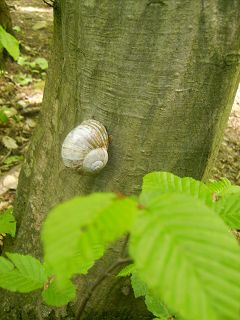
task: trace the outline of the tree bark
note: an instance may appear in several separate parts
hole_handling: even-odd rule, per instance
[[[218,149],[239,81],[240,71],[240,0],[189,1],[159,0],[81,0],[63,0],[56,3],[53,53],[47,80],[41,117],[20,176],[15,212],[18,223],[18,232],[14,243],[9,243],[4,250],[32,254],[37,257],[42,255],[39,237],[42,222],[51,208],[58,203],[77,195],[100,191],[120,191],[126,194],[139,194],[143,174],[156,170],[170,171],[181,176],[191,176],[198,179],[206,179]],[[112,268],[123,247],[123,240],[109,250],[105,257],[92,268],[88,276],[80,278],[78,299],[72,307],[56,312],[40,304],[36,307],[32,296],[8,295],[4,292],[0,297],[2,319],[38,319],[39,313],[43,319],[138,319],[152,319],[140,300],[134,300],[127,280],[115,279],[112,275],[104,276],[107,269],[111,269],[111,274],[116,273],[117,269]],[[107,128],[112,140],[109,150],[109,161],[106,167],[97,177],[85,177],[64,167],[60,157],[61,145],[67,133],[84,120],[91,118],[101,121]]]
[[[10,13],[9,9],[5,1],[6,0],[1,0],[0,3],[0,24],[7,32],[11,33],[13,32],[12,27],[12,25]]]
[[[5,1],[6,0],[1,0],[0,3],[0,25],[9,33],[13,34],[12,23],[9,9]],[[2,48],[0,48],[0,66],[3,64],[4,56]]]

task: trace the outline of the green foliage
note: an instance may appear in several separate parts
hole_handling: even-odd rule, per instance
[[[6,49],[9,54],[10,55],[11,55],[14,60],[17,60],[18,58],[20,53],[19,48],[19,43],[14,36],[13,36],[7,32],[5,30],[1,25],[0,28],[0,45]]]
[[[122,277],[131,275],[133,272],[134,270],[135,272],[135,266],[134,264],[130,264],[128,265],[121,270],[118,274],[118,276],[121,276]]]
[[[7,116],[3,110],[0,110],[0,123],[4,123],[4,124],[8,122],[8,120],[9,120]]]
[[[13,30],[17,32],[21,32],[21,28],[19,26],[15,26],[14,25]]]
[[[102,256],[107,245],[120,237],[126,232],[130,230],[135,215],[137,211],[136,202],[128,198],[120,199],[113,193],[99,194],[95,193],[89,196],[76,198],[66,202],[58,206],[51,211],[44,225],[42,233],[42,237],[45,250],[45,260],[49,265],[57,276],[57,280],[63,281],[70,278],[73,274],[82,273],[86,273],[93,264],[95,260]]]
[[[217,181],[213,180],[211,180],[205,185],[210,189],[211,192],[215,192],[219,194],[224,190],[229,189],[227,188],[231,187],[231,183],[227,178],[223,178]]]
[[[72,282],[70,280],[66,281],[65,286],[64,288],[59,288],[54,281],[46,285],[42,293],[43,301],[50,305],[58,307],[62,306],[66,304],[70,301],[74,300],[76,293],[76,289]]]
[[[28,61],[28,57],[26,56],[19,56],[17,63],[21,66],[29,65],[31,63]]]
[[[153,296],[153,295],[149,290],[147,285],[139,278],[138,273],[134,264],[130,264],[121,270],[118,276],[127,276],[131,275],[131,282],[135,297],[137,298],[143,296],[145,297],[145,302],[148,309],[153,315],[158,317],[158,319],[166,320],[171,318],[173,315],[168,309],[166,305],[159,299]],[[176,317],[175,315],[175,319],[177,319]]]
[[[43,289],[42,294],[43,301],[50,305],[59,307],[66,304],[75,298],[76,291],[75,287],[72,282],[68,280],[65,285],[64,289],[58,288],[55,281],[55,277],[51,276],[49,278],[49,270],[38,260],[31,256],[27,255],[13,254],[8,253],[6,254],[9,259],[7,259],[1,256],[0,259],[0,287],[7,289],[10,291],[15,292],[27,293],[39,289]]]
[[[207,184],[208,189],[213,193],[216,193],[219,197],[227,195],[227,194],[240,193],[240,186],[232,185],[230,181],[226,178],[223,178],[218,181],[212,181],[208,183]]]
[[[140,197],[140,201],[144,204],[148,204],[150,202],[148,201],[155,202],[155,196],[157,200],[159,195],[159,194],[170,193],[183,193],[191,196],[197,199],[201,200],[206,204],[210,206],[212,205],[212,196],[210,190],[201,182],[188,177],[182,178],[176,176],[171,173],[167,172],[153,172],[146,175],[143,180],[142,193]],[[148,195],[151,194],[151,196]]]
[[[26,56],[20,56],[17,61],[19,65],[23,66],[27,66],[31,68],[32,69],[39,69],[43,71],[47,70],[48,68],[48,61],[44,58],[39,57],[34,60],[32,60],[31,62],[30,57]]]
[[[22,86],[25,86],[31,83],[33,80],[32,76],[29,74],[20,73],[18,74],[17,74],[13,76],[13,80],[18,84]]]
[[[24,160],[24,158],[21,154],[20,156],[16,155],[15,156],[11,156],[5,159],[3,163],[8,166],[10,166],[14,164],[16,164]]]
[[[239,311],[240,303],[240,253],[238,244],[230,234],[223,222],[214,211],[199,201],[189,196],[181,194],[160,194],[157,201],[151,202],[147,209],[137,216],[134,226],[131,231],[130,254],[134,260],[139,275],[156,297],[162,299],[174,310],[180,313],[186,319],[202,320],[207,319],[236,319]],[[194,295],[188,294],[194,291]]]
[[[14,217],[12,213],[12,209],[7,209],[4,213],[0,214],[0,233],[7,233],[11,235],[11,236],[15,236],[16,228],[16,222]]]
[[[43,226],[42,235],[44,250],[44,264],[30,256],[8,254],[8,259],[0,257],[0,286],[12,291],[27,292],[43,287],[42,298],[46,303],[55,306],[61,306],[74,299],[76,290],[71,279],[74,275],[86,273],[96,260],[102,257],[107,247],[126,233],[130,235],[129,253],[134,262],[120,271],[118,276],[130,276],[133,289],[136,297],[144,296],[147,307],[157,319],[214,320],[235,320],[239,318],[240,300],[240,249],[229,228],[240,228],[240,197],[239,187],[233,185],[226,179],[205,184],[190,178],[181,178],[166,172],[153,172],[144,177],[142,192],[139,198],[129,198],[110,193],[97,193],[87,196],[75,198],[57,206],[49,214]]]
[[[0,109],[0,123],[6,124],[7,123],[8,123],[10,118],[17,122],[18,122],[18,117],[19,117],[18,113],[16,109],[12,107],[2,106]]]
[[[148,292],[148,288],[147,284],[143,281],[141,279],[139,276],[137,271],[135,269],[135,272],[132,272],[131,281],[132,286],[133,288],[134,294],[136,298],[143,296],[145,296]]]
[[[48,68],[48,61],[44,58],[39,57],[38,59],[37,57],[34,61],[35,66],[37,66],[42,70],[47,70]]]
[[[14,292],[16,291],[24,293],[33,291],[42,287],[47,279],[47,275],[44,268],[40,262],[36,259],[29,255],[24,256],[19,254],[7,253],[9,260],[3,257],[0,257],[0,287],[7,289]]]
[[[148,293],[145,298],[145,302],[147,307],[149,311],[153,313],[154,316],[159,317],[157,318],[162,320],[175,319],[181,319],[178,317],[174,316],[174,319],[172,314],[167,307],[161,300],[156,298],[152,295],[149,293]]]
[[[148,309],[153,315],[161,319],[168,319],[172,317],[172,313],[168,310],[167,306],[161,301],[161,299],[154,297],[152,293],[150,292],[148,287],[147,284],[140,279],[136,270],[132,274],[131,279],[131,283],[133,288],[134,294],[136,298],[143,296],[145,297],[145,302]]]
[[[24,158],[22,155],[13,155],[15,156],[10,156],[6,158],[3,162],[2,166],[1,167],[2,171],[7,171],[11,169],[11,167],[12,167],[23,162]],[[10,148],[11,149],[8,148],[12,145],[8,143],[4,145],[6,146],[5,147],[9,149],[10,150],[12,149]]]
[[[219,214],[228,226],[233,229],[240,229],[240,193],[235,193],[233,194],[228,194],[224,197],[219,200],[216,204],[215,209]]]

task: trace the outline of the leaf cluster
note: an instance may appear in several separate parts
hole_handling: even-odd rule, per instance
[[[136,297],[144,296],[147,307],[157,319],[215,320],[238,319],[240,315],[240,255],[239,246],[230,229],[240,229],[240,187],[234,186],[226,179],[204,183],[187,177],[181,178],[166,172],[153,172],[144,177],[142,191],[137,200],[112,193],[95,193],[87,196],[75,198],[65,202],[52,209],[43,225],[42,238],[45,253],[43,264],[33,257],[7,253],[7,258],[0,257],[0,287],[13,291],[26,292],[42,288],[42,297],[46,303],[57,306],[64,305],[75,298],[75,287],[72,281],[74,275],[87,273],[97,259],[101,258],[109,246],[124,235],[128,234],[129,238],[128,254],[133,262],[120,272],[119,276],[130,275],[133,288]],[[126,262],[124,255],[120,261]]]

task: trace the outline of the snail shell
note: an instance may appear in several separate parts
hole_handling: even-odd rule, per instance
[[[83,122],[78,126],[71,131],[66,137],[63,143],[61,155],[65,166],[70,168],[75,169],[82,173],[89,174],[93,174],[97,173],[104,168],[107,163],[108,159],[108,155],[107,151],[109,142],[107,132],[104,126],[99,122],[95,120],[90,119]]]

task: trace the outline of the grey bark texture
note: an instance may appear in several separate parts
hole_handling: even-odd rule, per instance
[[[198,179],[206,178],[216,155],[239,81],[240,71],[240,0],[230,0],[195,1],[189,0],[137,0],[62,0],[56,2],[53,51],[44,97],[42,113],[21,173],[15,210],[18,226],[17,236],[13,243],[7,243],[5,250],[32,254],[37,257],[42,256],[39,235],[42,223],[51,207],[74,196],[99,191],[118,191],[128,194],[139,194],[143,175],[154,170],[166,170],[181,176],[191,176]],[[109,250],[105,257],[92,268],[89,275],[80,279],[78,299],[73,306],[56,311],[34,302],[35,296],[24,296],[1,293],[1,319],[96,319],[137,319],[152,319],[140,300],[134,299],[127,279],[123,280],[115,279],[112,274],[116,273],[117,269],[112,268],[123,246],[123,240],[115,246]],[[97,177],[85,177],[64,167],[60,157],[62,143],[67,133],[82,121],[91,118],[101,121],[107,128],[112,140],[109,150],[109,161],[106,167]],[[107,269],[112,270],[111,274],[104,276]]]

